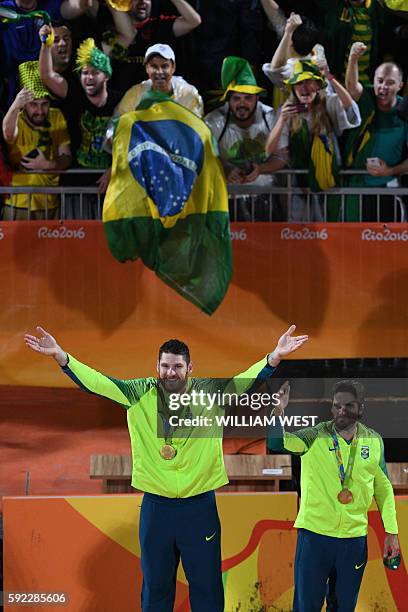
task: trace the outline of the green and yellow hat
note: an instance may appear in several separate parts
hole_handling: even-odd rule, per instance
[[[254,94],[258,94],[265,91],[263,88],[257,86],[257,83],[254,74],[248,61],[242,58],[233,56],[229,56],[224,59],[221,74],[221,79],[222,87],[225,91],[221,99],[224,100],[229,92],[233,91],[241,93]]]
[[[314,80],[319,81],[321,87],[326,87],[326,82],[320,70],[316,64],[311,61],[305,60],[300,60],[295,63],[294,68],[294,72],[291,78],[284,81],[285,84],[291,86],[306,80]]]
[[[76,70],[79,71],[86,65],[90,65],[94,68],[103,72],[110,78],[112,75],[112,69],[110,59],[107,55],[96,46],[94,39],[88,38],[82,42],[77,51],[76,64]]]
[[[408,0],[385,0],[385,3],[388,8],[394,11],[408,11]]]
[[[19,73],[20,86],[31,91],[34,95],[36,99],[47,97],[52,97],[51,93],[47,87],[46,87],[41,79],[39,71],[39,61],[28,61],[19,65],[18,69]]]

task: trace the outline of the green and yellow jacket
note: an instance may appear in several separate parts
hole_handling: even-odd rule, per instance
[[[336,497],[342,489],[336,455],[333,442],[333,421],[326,421],[312,427],[299,430],[295,433],[283,432],[283,428],[273,429],[267,443],[271,450],[285,450],[301,456],[301,503],[295,526],[328,536],[343,538],[357,537],[366,535],[368,530],[368,510],[374,497],[378,506],[386,533],[398,534],[393,489],[385,466],[383,440],[378,433],[362,424],[358,423],[358,438],[355,459],[349,488],[353,495],[353,502],[349,504],[341,504]],[[349,460],[351,444],[338,435],[341,454],[346,469]]]
[[[228,483],[228,478],[224,466],[221,428],[215,424],[210,425],[204,437],[197,437],[191,428],[172,438],[171,443],[178,453],[172,460],[166,460],[161,457],[160,450],[168,440],[160,436],[160,415],[158,419],[158,380],[154,378],[145,378],[126,380],[113,379],[81,363],[68,354],[68,364],[62,369],[75,383],[85,390],[110,399],[127,408],[127,418],[132,450],[133,465],[132,476],[132,486],[142,491],[173,498],[185,498],[218,488]],[[228,380],[189,378],[186,392],[202,390],[206,393],[231,392],[241,393],[270,376],[274,370],[264,358],[244,372]],[[216,411],[207,412],[205,406],[191,407],[190,413],[192,417],[208,415],[214,417]]]

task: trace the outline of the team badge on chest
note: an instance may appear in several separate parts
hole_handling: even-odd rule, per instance
[[[361,449],[361,456],[364,460],[369,458],[369,446],[362,446]]]

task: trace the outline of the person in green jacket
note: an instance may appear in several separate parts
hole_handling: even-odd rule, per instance
[[[384,558],[391,559],[399,555],[398,531],[394,495],[385,464],[383,440],[379,434],[360,422],[364,408],[364,389],[358,381],[347,380],[336,383],[333,391],[332,420],[319,423],[315,426],[288,433],[279,424],[271,429],[268,440],[269,450],[285,450],[301,456],[301,503],[295,526],[298,530],[298,536],[295,563],[295,577],[294,612],[320,612],[327,594],[328,609],[340,612],[352,612],[356,607],[358,594],[367,560],[368,511],[374,496],[380,512],[386,533],[384,545]],[[282,417],[289,401],[290,386],[287,381],[280,390],[281,402],[274,410],[275,416]]]
[[[376,69],[372,86],[367,87],[362,84],[359,72],[359,58],[364,55],[367,46],[362,42],[357,41],[352,45],[346,75],[346,88],[359,107],[361,118],[361,127],[348,131],[343,143],[347,168],[367,171],[368,175],[357,175],[349,177],[349,186],[354,187],[373,187],[373,195],[363,195],[361,199],[361,214],[359,197],[355,196],[346,196],[345,217],[346,221],[394,221],[399,220],[406,221],[405,205],[399,201],[400,215],[395,218],[394,195],[381,195],[377,198],[377,188],[395,188],[399,186],[398,177],[408,172],[408,160],[406,151],[408,143],[408,124],[399,114],[398,105],[402,100],[399,94],[404,85],[402,69],[393,62],[383,62]]]
[[[359,68],[364,84],[369,84],[373,70],[377,62],[379,33],[383,25],[386,16],[383,7],[375,0],[312,0],[324,13],[323,19],[324,43],[326,57],[333,73],[338,80],[342,81],[345,75],[350,48],[355,41],[363,41],[367,47],[365,55],[360,58]]]
[[[172,612],[174,604],[177,568],[181,559],[188,582],[192,612],[224,612],[224,600],[221,566],[220,526],[216,506],[214,490],[228,483],[223,458],[221,430],[210,429],[207,436],[195,436],[193,431],[176,432],[171,423],[168,398],[174,397],[181,399],[183,394],[195,392],[216,393],[225,389],[242,392],[270,377],[281,360],[302,346],[309,339],[306,335],[292,336],[296,328],[293,324],[280,338],[274,350],[243,373],[229,380],[201,379],[190,377],[193,368],[188,346],[179,340],[169,340],[160,347],[157,363],[157,377],[123,380],[109,377],[83,364],[63,350],[48,332],[38,326],[39,336],[27,334],[25,338],[26,345],[32,350],[53,358],[76,384],[88,391],[111,399],[126,407],[133,461],[132,486],[144,492],[140,518],[141,563],[143,572],[142,612]],[[197,406],[190,403],[185,408],[184,418],[207,415],[206,404]]]

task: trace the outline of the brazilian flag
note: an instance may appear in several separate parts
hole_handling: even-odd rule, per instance
[[[112,175],[104,202],[103,217],[105,231],[110,249],[115,258],[122,262],[140,257],[145,265],[154,271],[159,278],[210,316],[224,299],[232,274],[232,253],[230,236],[227,189],[222,167],[215,151],[210,130],[199,117],[162,94],[151,93],[142,100],[136,111],[124,114],[118,121],[113,142]]]

